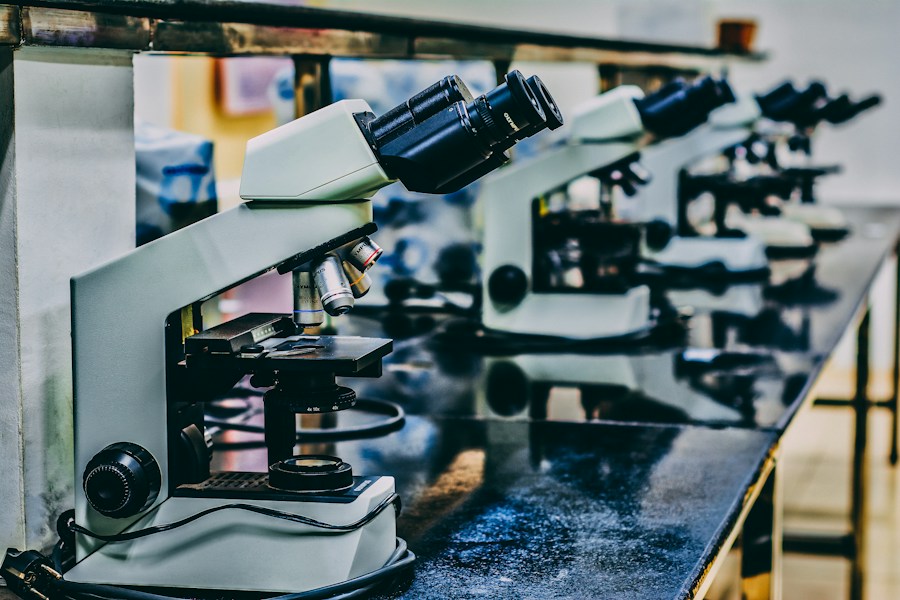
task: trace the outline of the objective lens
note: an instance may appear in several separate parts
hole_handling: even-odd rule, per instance
[[[347,261],[343,261],[342,265],[345,273],[350,283],[350,287],[354,298],[361,298],[369,291],[372,285],[371,279],[367,273],[360,271]]]
[[[332,316],[339,316],[349,311],[354,306],[354,297],[348,280],[344,273],[340,260],[336,256],[329,254],[316,265],[313,272],[314,283],[321,297],[321,302],[325,312]]]
[[[352,248],[345,258],[354,266],[359,270],[364,272],[371,268],[374,264],[383,254],[383,249],[374,242],[368,237],[364,237]]]
[[[292,271],[294,302],[293,320],[298,327],[305,328],[321,325],[325,317],[320,295],[314,283],[312,273],[305,271]]]

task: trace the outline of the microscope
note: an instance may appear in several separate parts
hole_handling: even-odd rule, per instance
[[[567,141],[531,160],[519,162],[484,181],[479,197],[483,213],[483,287],[485,294],[482,323],[490,329],[517,334],[547,335],[578,339],[613,338],[642,335],[652,328],[650,289],[632,281],[644,241],[665,244],[666,236],[651,225],[616,221],[610,199],[603,190],[614,184],[630,194],[648,178],[636,162],[643,148],[662,139],[680,136],[706,121],[712,110],[734,99],[726,82],[708,76],[690,85],[678,79],[647,96],[636,86],[621,86],[591,99],[575,112]]]
[[[790,237],[789,224],[800,224],[809,230],[808,237],[817,242],[839,241],[850,232],[846,220],[838,209],[815,204],[814,185],[821,177],[840,172],[839,165],[816,165],[811,163],[813,134],[822,122],[839,125],[880,104],[881,96],[871,95],[859,100],[853,100],[846,94],[830,98],[823,83],[814,80],[806,88],[798,89],[788,80],[768,92],[755,97],[761,116],[753,136],[728,155],[732,170],[738,180],[752,180],[757,177],[774,195],[782,199],[770,214],[736,215],[735,223],[737,227],[765,238],[776,254],[782,248],[782,253],[795,254],[790,248],[803,245]]]
[[[809,138],[791,133],[796,129],[803,131],[825,119],[842,122],[878,103],[877,96],[854,103],[845,95],[837,99],[828,99],[822,84],[815,83],[800,91],[791,84],[783,84],[764,94],[743,98],[711,115],[710,123],[690,135],[704,141],[689,147],[689,139],[677,140],[686,147],[666,157],[662,147],[644,152],[644,162],[658,176],[641,194],[646,218],[659,217],[677,226],[677,234],[661,251],[649,253],[661,268],[682,274],[697,271],[707,278],[750,281],[767,277],[767,259],[808,258],[816,254],[818,241],[841,239],[847,233],[845,219],[837,209],[809,204],[814,178],[836,171],[833,167],[781,168],[776,157],[782,146],[794,148],[808,147]],[[712,205],[704,214],[701,199],[711,197]],[[786,202],[799,194],[802,202]]]
[[[375,231],[369,195],[397,179],[414,192],[441,193],[457,190],[509,160],[506,151],[518,141],[563,122],[559,110],[540,79],[512,71],[494,90],[475,98],[458,77],[449,76],[378,118],[363,100],[343,100],[248,141],[240,192],[245,203],[171,234],[72,279],[76,492],[74,523],[76,564],[66,575],[65,583],[172,589],[209,589],[263,593],[359,590],[406,563],[395,533],[399,503],[392,476],[356,474],[340,457],[296,454],[296,415],[326,413],[352,408],[357,394],[339,378],[380,377],[382,359],[393,349],[390,339],[313,335],[304,330],[348,311],[370,285],[367,273],[381,252],[368,236]],[[264,426],[269,472],[210,472],[210,443],[204,427],[203,407],[249,377],[251,386],[264,389]],[[203,301],[271,270],[293,275],[295,308],[293,315],[251,313],[214,327],[204,327],[201,309]]]

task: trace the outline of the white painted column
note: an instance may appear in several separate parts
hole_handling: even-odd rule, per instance
[[[135,179],[132,53],[123,51],[28,47],[0,50],[0,310],[0,547],[41,548],[55,540],[54,521],[60,512],[73,506],[72,392],[69,293],[69,278],[134,247],[135,215]],[[116,328],[116,315],[110,315],[109,328]]]

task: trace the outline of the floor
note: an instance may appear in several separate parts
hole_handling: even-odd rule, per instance
[[[851,410],[841,408],[815,408],[802,415],[783,441],[783,492],[786,529],[841,531],[846,528],[850,494],[850,473],[853,423]],[[889,412],[875,409],[870,415],[869,438],[869,480],[868,505],[869,527],[865,588],[867,600],[900,600],[900,474],[888,464],[890,425]],[[784,600],[817,600],[846,599],[849,582],[849,564],[846,560],[789,554],[783,558]],[[826,372],[817,390],[820,396],[847,397],[852,391],[850,374],[831,371]],[[877,398],[887,395],[889,381],[886,373],[875,373],[870,388],[870,396]]]

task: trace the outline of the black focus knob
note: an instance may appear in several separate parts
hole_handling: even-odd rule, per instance
[[[524,298],[528,290],[528,278],[522,269],[512,265],[503,265],[495,270],[490,276],[488,282],[488,294],[494,302],[501,305],[512,306],[518,305]]]
[[[95,455],[86,467],[83,476],[83,486],[86,496],[92,507],[103,515],[114,518],[124,518],[133,516],[150,507],[157,497],[161,486],[161,473],[158,463],[149,451],[136,444],[125,442],[119,442],[108,446]]]
[[[646,244],[652,251],[660,251],[667,246],[673,235],[673,228],[668,222],[661,220],[653,220],[646,223],[644,227]]]

